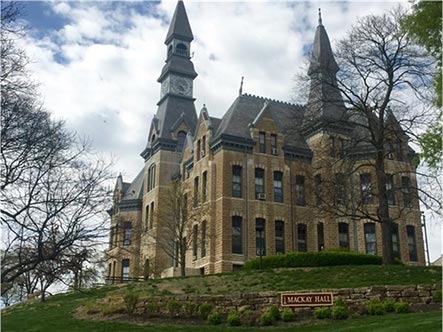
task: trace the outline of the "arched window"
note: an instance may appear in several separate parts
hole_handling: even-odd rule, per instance
[[[178,152],[182,152],[183,150],[186,137],[186,133],[182,131],[179,131],[177,135],[177,142],[176,151]]]
[[[186,45],[185,45],[181,43],[180,43],[176,45],[176,53],[182,55],[186,55],[188,54],[187,50],[188,52]]]

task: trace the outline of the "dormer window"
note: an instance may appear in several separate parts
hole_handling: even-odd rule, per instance
[[[176,45],[176,53],[180,55],[186,56],[188,55],[188,51],[187,46],[181,43],[180,43]]]
[[[181,152],[183,151],[186,135],[186,133],[182,131],[180,131],[177,135],[177,143],[176,150],[177,152]]]

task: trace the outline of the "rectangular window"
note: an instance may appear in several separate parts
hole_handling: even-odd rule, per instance
[[[394,182],[393,175],[391,174],[387,174],[386,177],[386,193],[387,201],[389,205],[395,205],[395,201]]]
[[[329,153],[331,157],[335,157],[336,155],[335,138],[336,137],[330,136],[329,139]]]
[[[206,153],[206,136],[203,136],[202,138],[201,153],[201,157],[205,157]]]
[[[262,153],[266,153],[266,134],[264,132],[260,132],[259,135],[259,152]]]
[[[314,178],[315,192],[315,196],[316,206],[320,206],[322,202],[322,181],[321,176],[320,174],[316,174]]]
[[[193,247],[192,245],[193,260],[195,260],[197,259],[198,247],[198,225],[194,225],[193,228]]]
[[[338,224],[339,242],[339,247],[342,248],[349,249],[349,225],[346,223],[340,223]]]
[[[264,179],[264,170],[259,168],[256,168],[255,171],[255,194],[256,199],[259,199],[264,200],[265,198]]]
[[[150,221],[149,217],[150,219],[149,212],[149,204],[147,204],[145,208],[145,226],[146,230],[150,229],[150,226],[149,219]]]
[[[296,175],[295,182],[296,203],[296,205],[300,206],[304,206],[306,205],[305,194],[305,177],[301,175]]]
[[[367,173],[365,173],[360,175],[360,179],[361,199],[363,204],[372,204],[372,191],[371,174]]]
[[[206,221],[203,221],[202,225],[201,236],[201,247],[202,245],[201,252],[201,257],[205,257],[206,255],[206,237],[207,225]]]
[[[202,201],[205,202],[206,202],[207,198],[207,171],[206,171],[202,173]]]
[[[275,223],[275,248],[276,254],[284,254],[285,252],[285,246],[284,235],[285,233],[284,228],[284,221],[279,221],[278,219]]]
[[[414,262],[418,261],[417,250],[416,244],[416,240],[415,227],[407,224],[406,228],[407,232],[408,246],[409,256],[409,260]]]
[[[393,254],[395,258],[399,258],[400,260],[400,254],[399,239],[398,224],[394,223],[392,223],[392,230],[391,228],[392,236],[392,244]]]
[[[197,144],[196,149],[196,160],[197,162],[200,158],[201,154],[201,142],[199,139],[196,144]]]
[[[282,181],[283,173],[278,171],[275,171],[274,174],[274,201],[277,202],[283,202],[283,194]]]
[[[324,224],[322,223],[318,223],[317,226],[317,237],[318,251],[323,251],[324,249]]]
[[[132,226],[131,222],[124,222],[124,232],[123,245],[126,246],[130,245],[131,244],[132,230]]]
[[[153,164],[149,167],[148,172],[148,186],[147,190],[148,192],[152,190],[155,186],[156,167],[156,166],[157,165]]]
[[[336,193],[336,204],[339,205],[345,205],[346,203],[346,190],[345,177],[343,173],[337,173],[336,176],[336,187],[335,185]]]
[[[150,224],[149,227],[151,229],[153,228],[154,218],[154,202],[151,203],[150,214],[150,222],[149,220]]]
[[[242,196],[242,167],[240,166],[235,165],[233,166],[232,167],[232,196],[241,198]]]
[[[271,149],[271,153],[272,155],[276,155],[278,154],[277,145],[277,135],[273,134],[272,133],[270,137]]]
[[[195,177],[194,180],[194,189],[193,202],[195,208],[198,205],[199,201],[199,177]]]
[[[376,231],[375,224],[373,223],[365,223],[364,226],[365,243],[366,251],[367,254],[371,254],[375,255],[377,253],[376,240]]]
[[[386,152],[387,158],[391,160],[394,159],[394,148],[392,144],[393,143],[387,143]]]
[[[129,259],[123,259],[121,265],[122,263],[121,274],[121,280],[124,282],[129,280],[130,260]]]
[[[256,221],[256,255],[258,256],[262,256],[266,255],[265,231],[265,220],[261,218],[257,218]]]
[[[407,207],[412,207],[412,195],[411,191],[410,178],[406,176],[404,176],[401,178],[402,184],[402,189],[404,206]]]
[[[242,254],[242,217],[238,216],[233,216],[232,219],[232,253],[235,254]]]
[[[307,226],[304,224],[298,224],[297,227],[298,239],[298,251],[305,252],[307,251]]]

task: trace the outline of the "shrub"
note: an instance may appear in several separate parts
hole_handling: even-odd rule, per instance
[[[197,306],[194,302],[185,302],[183,306],[185,313],[188,317],[192,317],[195,313],[196,312]]]
[[[380,256],[357,253],[353,251],[333,250],[326,250],[319,252],[293,252],[282,255],[262,257],[262,264],[263,268],[277,268],[300,267],[336,266],[339,265],[382,265],[382,259]],[[247,262],[244,267],[245,270],[260,269],[260,259],[256,259]]]
[[[394,305],[394,309],[396,313],[405,313],[409,312],[409,303],[405,302],[395,302]]]
[[[158,314],[160,308],[159,307],[157,303],[151,303],[147,302],[149,303],[145,303],[145,313],[149,316],[156,316],[154,315]]]
[[[278,306],[274,305],[272,305],[269,309],[268,311],[273,318],[275,320],[279,320],[280,318],[280,312]]]
[[[386,300],[383,302],[383,306],[386,312],[393,312],[395,311],[394,304],[395,302],[392,300]]]
[[[231,326],[240,326],[241,324],[240,313],[239,315],[238,311],[235,310],[230,312],[229,313],[227,317],[227,323]]]
[[[348,313],[346,307],[339,305],[334,305],[332,309],[332,318],[335,319],[345,319],[348,317]]]
[[[254,310],[248,309],[244,311],[243,311],[240,318],[241,320],[241,325],[250,326],[254,326],[256,322],[257,316],[257,314],[252,311]]]
[[[285,308],[281,313],[281,317],[282,321],[287,322],[291,322],[295,321],[295,317],[296,318],[294,313],[293,310],[289,309],[290,308]]]
[[[182,307],[182,304],[174,300],[172,300],[167,303],[167,309],[170,316],[170,317],[174,317],[178,316]]]
[[[130,291],[125,294],[123,298],[127,313],[129,314],[133,314],[135,310],[136,306],[138,302],[139,296],[138,294],[132,291]]]
[[[221,324],[222,320],[222,315],[218,312],[212,312],[207,316],[208,322],[212,325],[217,325]]]
[[[208,303],[204,303],[200,305],[199,310],[200,317],[204,320],[206,320],[208,319],[208,315],[210,314],[214,307],[212,304]]]
[[[331,318],[331,309],[328,307],[318,307],[316,308],[315,308],[313,313],[315,318],[320,319],[324,319]]]
[[[260,324],[264,326],[268,326],[273,324],[275,320],[271,313],[268,311],[264,313],[260,316]]]
[[[433,301],[436,303],[441,303],[442,301],[442,290],[437,290],[433,292]]]
[[[372,300],[368,302],[367,308],[368,314],[373,315],[382,315],[386,314],[386,308],[384,304],[379,300]]]

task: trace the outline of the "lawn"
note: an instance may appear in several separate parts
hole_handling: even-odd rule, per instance
[[[281,326],[260,328],[256,327],[248,328],[244,327],[232,328],[221,326],[189,326],[167,325],[144,326],[116,321],[86,321],[73,318],[72,312],[81,305],[99,298],[126,291],[127,288],[132,288],[142,293],[164,294],[173,293],[200,294],[224,294],[235,291],[248,292],[270,290],[274,291],[327,288],[356,287],[389,284],[441,284],[441,268],[410,267],[396,266],[389,267],[375,266],[344,266],[319,268],[275,270],[252,272],[242,272],[201,277],[176,278],[163,280],[157,280],[134,284],[98,288],[79,293],[60,294],[52,297],[44,304],[33,300],[2,310],[2,331],[13,332],[119,332],[190,331],[194,332],[213,331],[271,331],[324,332],[328,331],[365,332],[401,332],[441,331],[442,323],[441,312],[401,314],[392,314],[374,317],[371,316],[343,321],[318,321],[315,325]]]

